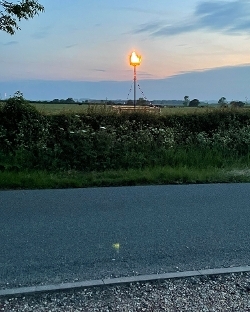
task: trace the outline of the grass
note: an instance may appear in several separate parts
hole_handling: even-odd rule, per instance
[[[164,167],[147,168],[139,170],[134,169],[113,171],[96,172],[84,173],[71,171],[67,172],[50,173],[45,171],[28,171],[12,172],[8,171],[0,172],[0,189],[42,189],[71,188],[117,186],[151,185],[176,184],[210,183],[250,182],[250,170],[242,168],[237,169],[231,168],[223,169],[213,168],[201,169],[182,167],[174,168],[166,166]]]
[[[46,115],[69,114],[76,114],[87,113],[88,111],[93,112],[105,112],[103,111],[110,112],[110,106],[106,106],[103,104],[84,104],[80,105],[76,104],[55,104],[47,103],[49,104],[37,103],[31,104],[40,112]],[[164,107],[160,110],[162,115],[170,115],[191,114],[204,113],[209,111],[213,111],[221,108],[207,107],[174,107],[168,106],[170,107]]]
[[[43,114],[48,115],[66,114],[73,113],[84,113],[87,111],[88,107],[88,105],[84,104],[83,105],[73,104],[44,104],[34,103],[36,104],[32,104],[37,110]]]
[[[87,113],[88,111],[93,112],[93,111],[97,113],[100,112],[110,112],[111,109],[109,105],[101,104],[81,104],[83,105],[75,104],[54,104],[50,103],[46,104],[42,103],[31,103],[37,110],[43,114],[47,115],[68,114],[76,114]],[[230,107],[226,108],[221,108],[218,106],[209,105],[211,106],[197,107],[176,107],[168,106],[162,107],[161,111],[161,115],[181,115],[196,114],[200,114],[217,111],[225,110],[229,111],[231,110],[235,111],[238,108]],[[249,106],[244,106],[246,107],[240,109],[240,111],[247,110],[249,109]]]

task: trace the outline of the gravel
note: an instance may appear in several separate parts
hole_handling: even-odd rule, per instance
[[[32,295],[16,297],[0,297],[0,311],[15,312],[50,312],[59,311],[57,312],[99,311],[107,312],[114,311],[124,312],[135,311],[153,311],[151,312],[163,311],[250,311],[250,272],[245,273],[238,273],[171,279],[149,282],[140,282],[127,284],[95,287],[66,291],[34,294]]]

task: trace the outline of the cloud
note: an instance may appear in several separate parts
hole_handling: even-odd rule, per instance
[[[248,33],[250,30],[250,2],[245,0],[239,0],[235,1],[205,1],[198,3],[192,15],[184,21],[178,21],[173,25],[167,25],[162,22],[143,24],[136,31],[136,33],[148,33],[153,36],[157,37],[164,36],[171,36],[194,31],[201,30],[219,31],[228,34],[239,34]]]
[[[154,75],[147,72],[140,72],[139,71],[138,76],[144,79],[147,78],[154,78]]]
[[[8,42],[3,44],[4,46],[8,46],[18,44],[18,41],[10,41]]]
[[[45,27],[41,27],[39,31],[33,33],[31,36],[33,39],[43,39],[49,36],[51,32],[52,28],[52,26],[47,26]]]
[[[226,97],[228,101],[235,100],[245,101],[246,97],[250,99],[249,81],[250,71],[250,64],[238,66],[219,67],[212,69],[182,73],[163,79],[143,79],[139,80],[140,88],[148,99],[152,100],[161,99],[169,100],[173,99],[178,100],[183,99],[184,95],[189,95],[190,99],[197,98],[202,101],[205,100],[214,100],[217,102],[222,96]],[[131,81],[100,81],[96,82],[92,81],[42,80],[38,80],[34,79],[30,80],[9,81],[0,76],[1,88],[0,93],[13,94],[19,89],[27,99],[34,100],[51,100],[57,98],[66,98],[70,97],[77,98],[87,98],[104,100],[105,99],[126,99],[132,85]],[[140,94],[138,89],[138,95]]]
[[[46,31],[42,31],[34,33],[33,33],[31,37],[34,39],[43,39],[45,38],[50,34]]]
[[[155,23],[147,23],[140,25],[140,27],[136,30],[134,31],[137,33],[149,32],[153,32],[159,30],[159,28],[163,27],[167,27],[162,25],[164,24],[162,24],[158,22],[153,22]]]
[[[230,100],[240,100],[245,101],[246,97],[250,100],[250,94],[248,78],[250,74],[250,64],[247,64],[239,66],[234,66],[222,67],[206,70],[182,73],[163,79],[141,79],[139,82],[140,88],[148,99],[152,100],[157,99],[183,99],[184,95],[189,95],[190,99],[197,98],[200,100],[217,100],[223,96]],[[51,100],[57,98],[69,98],[67,97],[80,98],[105,99],[126,99],[131,86],[131,81],[100,81],[96,82],[84,81],[68,81],[64,80],[58,81],[46,80],[31,80],[7,81],[1,77],[1,89],[8,94],[13,94],[17,90],[21,90],[25,98],[35,100]]]
[[[106,72],[106,70],[102,69],[93,69],[93,71],[102,72]]]
[[[249,2],[242,0],[230,2],[219,1],[213,2],[204,2],[199,4],[196,8],[195,14],[198,18],[197,27],[204,28],[202,27],[218,30],[224,30],[228,32],[232,32],[237,29],[243,31],[250,30],[249,26],[250,20],[249,16],[250,10],[250,6]]]
[[[197,30],[197,28],[196,26],[191,24],[187,25],[183,24],[184,25],[176,26],[165,26],[160,28],[160,29],[153,33],[153,35],[159,37],[159,36],[172,35],[170,36],[177,35],[183,33],[189,32]]]
[[[79,44],[71,44],[73,45],[69,45],[65,47],[67,49],[72,48],[78,45]]]
[[[167,12],[166,10],[158,10],[153,8],[147,9],[140,7],[131,6],[127,7],[122,6],[117,8],[116,9],[116,10],[127,11],[130,13],[141,13],[149,15],[155,14],[153,15],[164,16],[168,13]]]

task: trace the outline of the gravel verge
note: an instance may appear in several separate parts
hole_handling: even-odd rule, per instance
[[[25,296],[7,297],[0,298],[0,311],[13,312],[52,312],[56,311],[60,312],[97,311],[105,312],[116,311],[122,312],[137,311],[153,311],[151,312],[163,311],[250,311],[250,272],[238,273],[191,277],[148,282],[141,282],[118,285],[93,287],[66,291],[43,293]]]

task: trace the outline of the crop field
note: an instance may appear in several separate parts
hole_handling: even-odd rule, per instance
[[[40,112],[47,115],[66,114],[76,114],[97,112],[102,113],[115,112],[115,111],[119,112],[119,108],[121,108],[122,112],[125,112],[125,108],[123,111],[124,106],[126,108],[127,106],[120,105],[116,105],[112,106],[113,105],[97,104],[81,104],[83,105],[75,104],[50,104],[52,103],[45,104],[37,103],[31,104]],[[169,115],[176,114],[182,114],[203,113],[208,111],[212,111],[219,108],[211,107],[200,107],[196,108],[190,107],[173,107],[161,107],[160,111],[162,115],[169,114]],[[134,111],[138,111],[138,106],[136,106]],[[156,114],[159,110],[159,109],[156,109],[155,112]],[[144,107],[139,107],[142,108]]]
[[[46,114],[59,114],[78,113],[83,113],[87,111],[88,107],[88,105],[84,104],[85,105],[71,104],[54,104],[50,103],[46,104],[34,103],[35,104],[31,104],[40,112]]]
[[[122,109],[128,107],[125,105],[116,105],[94,104],[63,104],[41,103],[31,103],[40,113],[48,115],[65,114],[74,114],[94,113],[92,112],[98,113],[102,113],[119,112],[119,107],[123,112],[127,112]],[[194,107],[182,107],[164,106],[160,107],[160,111],[161,115],[165,115],[196,114],[202,114],[211,112],[216,111],[230,110],[237,111],[237,108],[221,108],[215,105],[206,105],[208,106]],[[240,109],[242,111],[249,111],[250,105],[246,105],[245,107]],[[138,106],[136,106],[135,111],[138,111]],[[158,109],[156,109],[154,113],[158,113]],[[118,109],[114,109],[115,106]]]

